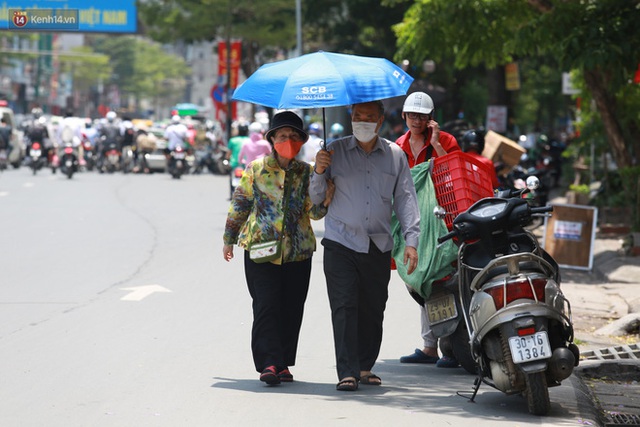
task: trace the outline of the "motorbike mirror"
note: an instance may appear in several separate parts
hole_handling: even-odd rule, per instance
[[[442,206],[438,205],[434,207],[433,212],[433,213],[435,217],[440,219],[444,219],[446,215],[446,211],[445,210]]]
[[[539,187],[540,183],[539,178],[535,176],[529,176],[526,180],[526,187],[530,190],[535,190]]]

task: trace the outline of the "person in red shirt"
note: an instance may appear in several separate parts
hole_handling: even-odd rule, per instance
[[[408,96],[404,103],[402,116],[405,121],[408,128],[407,132],[396,140],[396,143],[405,151],[410,167],[428,160],[434,157],[442,156],[450,152],[459,150],[461,149],[454,136],[446,132],[440,130],[439,124],[433,118],[434,105],[430,96],[423,92],[414,92]]]
[[[424,92],[414,92],[407,96],[403,105],[402,116],[409,130],[395,141],[405,152],[410,168],[418,164],[448,153],[461,150],[455,137],[451,134],[440,130],[439,123],[433,119],[434,105],[432,98]],[[434,363],[439,367],[459,367],[457,360],[451,356],[445,355],[440,359],[438,355],[438,343],[437,338],[433,336],[429,323],[424,303],[420,305],[421,317],[421,333],[424,343],[423,349],[415,349],[415,353],[400,358],[400,363]]]

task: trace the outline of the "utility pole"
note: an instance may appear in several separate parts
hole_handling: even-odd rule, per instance
[[[297,56],[301,56],[302,54],[302,42],[301,19],[301,0],[296,0],[296,23],[297,45]]]
[[[227,145],[231,137],[232,108],[231,68],[231,21],[232,17],[231,10],[231,0],[228,0],[227,5],[228,6],[227,15],[226,42],[226,75],[226,101],[227,106],[226,123],[226,129]]]

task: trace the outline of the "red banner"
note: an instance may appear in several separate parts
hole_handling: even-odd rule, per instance
[[[241,57],[241,41],[231,41],[230,63],[231,67],[230,78],[230,87],[234,89],[238,86],[238,79]],[[222,80],[226,81],[227,73],[227,68],[229,61],[227,54],[228,50],[226,41],[220,41],[218,47],[218,65],[219,63],[218,72],[219,81]]]

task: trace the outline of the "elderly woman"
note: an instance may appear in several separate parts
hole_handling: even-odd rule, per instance
[[[244,263],[246,282],[253,301],[253,320],[251,345],[255,368],[260,373],[260,380],[270,385],[294,381],[289,368],[295,364],[296,354],[305,301],[308,293],[313,253],[316,248],[316,239],[312,229],[310,219],[321,219],[326,213],[334,191],[329,193],[321,205],[314,205],[309,197],[308,189],[312,166],[294,159],[309,136],[303,129],[303,121],[293,112],[285,111],[275,115],[265,137],[273,147],[272,153],[255,160],[248,165],[240,182],[233,195],[225,226],[223,254],[225,260],[230,261],[234,256],[233,247],[234,243],[244,249]]]

